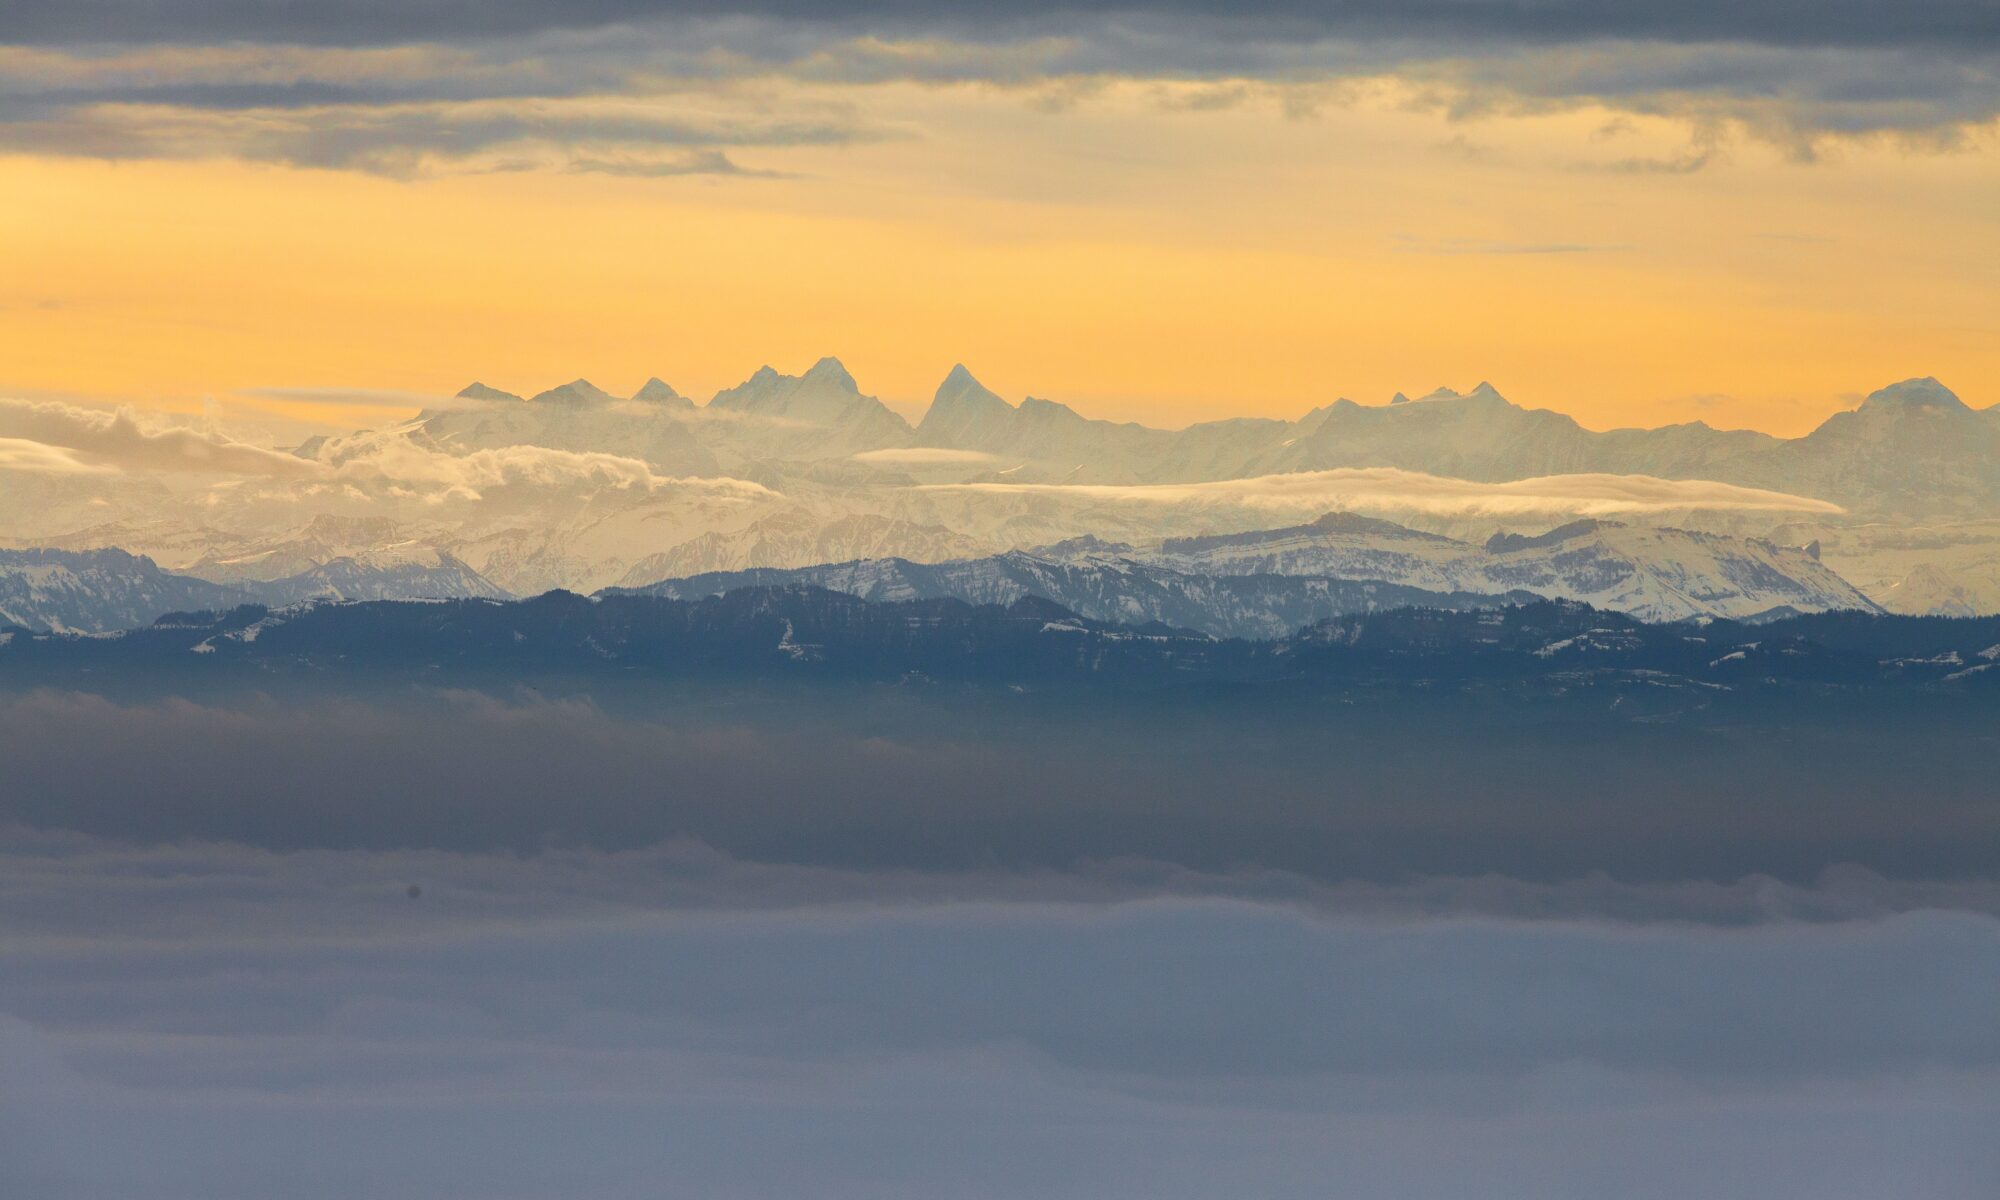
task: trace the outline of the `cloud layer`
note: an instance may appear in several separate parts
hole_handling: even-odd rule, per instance
[[[569,851],[526,858],[372,852],[270,854],[192,843],[153,849],[17,834],[1,842],[0,1187],[44,1198],[141,1192],[165,1200],[228,1194],[643,1197],[665,1178],[704,1196],[1322,1196],[1331,1177],[1356,1200],[1416,1194],[1538,1198],[1868,1196],[1907,1189],[1942,1200],[1988,1196],[2000,1166],[1988,1133],[2000,1110],[2000,1042],[1986,1000],[2000,984],[2000,919],[1937,909],[1809,924],[1762,919],[1739,927],[1360,912],[1281,900],[1182,894],[1082,878],[960,880],[958,897],[889,872],[828,881],[810,871],[744,865],[691,849],[626,860]],[[793,889],[774,905],[757,888]]]
[[[1404,103],[1457,115],[1531,111],[1587,103],[1687,120],[1709,146],[1729,129],[1747,131],[1808,158],[1829,135],[1894,133],[1910,144],[1957,144],[2000,114],[2000,22],[1985,5],[1935,0],[1904,6],[1853,0],[1801,10],[1776,0],[1747,4],[1645,5],[1606,0],[1527,5],[1470,0],[1399,4],[1048,3],[1007,9],[952,3],[715,4],[587,3],[248,6],[204,0],[168,5],[97,1],[18,7],[0,45],[0,146],[42,154],[186,158],[218,155],[403,176],[442,170],[554,169],[625,174],[740,173],[737,150],[849,142],[888,133],[844,105],[773,96],[768,82],[835,88],[895,81],[1032,87],[1075,98],[1116,80],[1216,81],[1227,86],[1195,107],[1267,97],[1291,114],[1353,99],[1355,85],[1396,82]]]
[[[83,469],[310,478],[325,473],[319,464],[285,453],[240,442],[212,433],[181,427],[146,427],[131,410],[103,411],[56,403],[0,399],[0,437],[14,443],[13,452],[0,465],[49,470],[51,464],[72,463]]]
[[[1083,503],[1135,504],[1205,508],[1226,506],[1273,514],[1312,515],[1334,510],[1457,516],[1572,515],[1606,517],[1691,510],[1758,512],[1840,513],[1845,510],[1830,502],[1772,491],[1701,480],[1668,480],[1642,475],[1586,474],[1551,476],[1497,483],[1446,478],[1394,468],[1345,468],[1188,484],[1118,485],[979,483],[924,485],[931,492],[1053,498]]]

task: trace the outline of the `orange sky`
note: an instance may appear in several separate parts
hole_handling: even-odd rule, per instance
[[[1457,123],[1398,103],[1392,90],[1300,120],[1256,99],[1216,111],[1184,111],[1161,84],[1125,84],[1053,113],[1001,88],[886,85],[844,91],[885,133],[854,145],[747,150],[736,157],[780,177],[625,177],[522,171],[403,179],[212,160],[119,162],[0,157],[0,390],[189,409],[253,389],[321,387],[449,393],[471,379],[528,392],[581,375],[621,392],[655,373],[700,399],[767,363],[796,372],[824,353],[839,354],[867,389],[914,413],[955,360],[1006,396],[1047,395],[1097,415],[1168,425],[1241,414],[1292,416],[1342,394],[1363,401],[1488,378],[1517,402],[1567,411],[1593,427],[1691,420],[1798,434],[1874,386],[1933,373],[1977,406],[2000,402],[2000,166],[1990,136],[1955,154],[1855,143],[1811,165],[1739,138],[1722,159],[1692,173],[1619,169],[1617,163],[1685,154],[1685,129],[1588,110]],[[319,407],[293,415],[355,425],[381,414]]]

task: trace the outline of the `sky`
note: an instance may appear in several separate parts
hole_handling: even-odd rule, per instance
[[[1343,394],[1364,402],[1489,379],[1517,402],[1567,411],[1593,428],[1692,420],[1796,435],[1888,381],[1934,374],[1978,405],[1993,402],[2000,333],[2000,19],[1981,1],[1820,5],[1809,23],[1778,2],[1660,6],[1619,1],[1356,3],[1044,0],[991,18],[982,6],[902,0],[766,0],[746,6],[618,0],[272,6],[97,0],[9,7],[0,50],[0,392],[196,412],[207,403],[345,423],[352,413],[268,398],[271,389],[324,388],[446,395],[473,379],[526,394],[582,375],[622,394],[654,374],[701,399],[768,363],[792,372],[833,353],[891,406],[916,414],[955,361],[1004,395],[1057,398],[1091,414],[1168,425],[1235,415],[1292,416]]]

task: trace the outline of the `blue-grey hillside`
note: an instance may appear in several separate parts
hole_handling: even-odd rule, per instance
[[[1128,622],[1158,621],[1228,637],[1273,638],[1329,617],[1398,607],[1481,608],[1531,597],[1574,599],[1655,621],[1708,617],[1754,618],[1775,611],[1874,610],[1872,602],[1806,551],[1748,539],[1593,521],[1568,524],[1537,537],[1499,536],[1481,545],[1416,531],[1389,522],[1336,512],[1306,526],[1205,537],[1175,538],[1144,546],[1082,539],[1031,551],[926,564],[892,557],[802,567],[698,573],[627,590],[688,599],[748,586],[806,584],[879,600],[949,598],[1004,605],[1024,596],[1043,596],[1093,619]]]
[[[0,622],[30,630],[98,634],[148,625],[166,613],[200,609],[223,609],[245,604],[284,605],[313,599],[344,600],[503,598],[509,595],[451,556],[432,553],[337,558],[278,579],[220,582],[161,569],[151,559],[115,549],[80,551],[33,549],[0,551]]]

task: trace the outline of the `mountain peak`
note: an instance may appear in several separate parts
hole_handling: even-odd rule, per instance
[[[667,405],[678,407],[692,407],[692,402],[680,394],[673,387],[657,377],[652,377],[630,398],[635,401]]]
[[[474,381],[456,393],[456,398],[486,401],[520,401],[522,397],[486,385],[482,382]]]
[[[1396,391],[1389,400],[1390,405],[1399,405],[1411,403],[1411,399],[1403,391]]]
[[[1859,411],[1903,411],[1916,410],[1971,411],[1968,406],[1934,377],[1922,377],[1904,380],[1881,389],[1869,395],[1860,406]]]
[[[1013,406],[981,384],[963,365],[956,365],[937,388],[930,406],[919,425],[919,429],[931,437],[962,438],[975,435],[979,428],[992,420],[1005,420],[1015,412]]]
[[[586,379],[579,378],[570,382],[548,390],[533,397],[531,403],[583,404],[611,400],[610,396]]]
[[[804,380],[828,383],[850,392],[858,392],[858,384],[837,357],[827,356],[817,361],[803,376]]]

